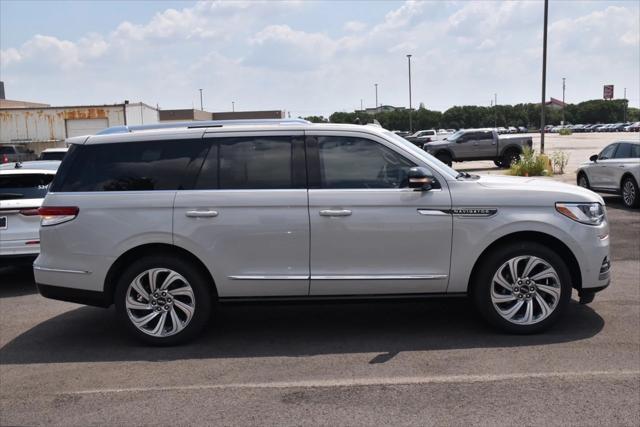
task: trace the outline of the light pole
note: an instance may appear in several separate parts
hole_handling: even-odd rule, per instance
[[[232,112],[235,112],[235,103],[236,102],[232,101]]]
[[[497,93],[494,93],[494,104],[493,102],[494,110],[494,128],[497,129]]]
[[[541,153],[544,153],[544,140],[545,134],[544,130],[545,124],[545,110],[546,88],[546,74],[547,52],[547,38],[548,16],[548,0],[544,0],[544,16],[543,39],[543,56],[542,79],[541,122],[540,130],[541,134]]]
[[[413,131],[412,124],[412,97],[411,76],[411,59],[412,55],[411,54],[407,54],[408,64],[408,71],[409,93],[409,131],[411,132]]]
[[[376,83],[374,84],[375,88],[375,111],[378,112],[378,83]]]
[[[626,123],[627,121],[627,109],[628,103],[626,95],[626,88],[624,88],[624,99],[623,122]]]
[[[565,123],[565,83],[566,79],[564,76],[562,79],[563,83],[563,87],[562,85],[563,91],[563,95],[562,100],[563,104],[562,109],[562,125],[566,124]]]
[[[200,95],[201,111],[203,111],[203,89],[201,88],[199,89]]]

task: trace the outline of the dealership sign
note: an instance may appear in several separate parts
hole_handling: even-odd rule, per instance
[[[605,100],[610,99],[608,100],[613,99],[614,95],[614,85],[604,85],[603,96],[603,97]]]

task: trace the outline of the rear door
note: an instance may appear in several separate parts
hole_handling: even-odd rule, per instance
[[[497,153],[497,142],[495,138],[494,140],[493,132],[489,131],[482,131],[477,133],[477,138],[474,142],[474,150],[476,158],[494,158]]]
[[[211,147],[194,189],[177,192],[174,211],[174,242],[200,257],[211,271],[220,297],[295,296],[307,296],[309,291],[309,222],[304,141],[302,131],[273,133],[206,133],[203,141]]]

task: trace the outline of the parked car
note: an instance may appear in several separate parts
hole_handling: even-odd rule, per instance
[[[625,127],[625,131],[632,132],[636,132],[640,131],[640,122],[635,122]]]
[[[443,140],[426,144],[423,148],[447,165],[451,165],[453,161],[459,162],[473,160],[493,160],[498,167],[509,167],[514,161],[518,160],[523,151],[524,147],[532,148],[532,136],[499,136],[494,129],[468,129],[459,131]]]
[[[42,296],[105,307],[115,303],[117,316],[128,331],[148,343],[166,345],[191,339],[204,328],[217,301],[293,299],[322,300],[326,299],[467,294],[487,321],[511,333],[535,333],[552,326],[567,310],[573,286],[585,304],[609,284],[609,229],[602,197],[588,190],[548,180],[516,177],[483,177],[457,172],[391,132],[378,127],[330,124],[208,126],[198,121],[197,127],[139,131],[70,138],[71,147],[40,210],[42,251],[34,264],[35,281]],[[435,241],[438,249],[425,256],[424,248]]]
[[[0,163],[6,163],[28,161],[32,160],[36,160],[37,157],[33,150],[29,149],[23,145],[17,144],[2,144],[0,147]]]
[[[518,133],[528,133],[528,128],[523,126],[520,126],[516,129],[518,129]]]
[[[43,150],[39,157],[39,160],[57,160],[61,161],[67,153],[68,149],[67,147],[62,147],[58,148],[50,148]]]
[[[620,194],[625,205],[632,208],[640,206],[640,191],[638,185],[640,181],[640,141],[618,141],[607,146],[598,154],[591,155],[589,162],[583,163],[579,168],[577,174],[577,182],[579,186],[601,192]]]
[[[35,259],[39,252],[40,246],[39,232],[40,218],[37,210],[41,205],[49,186],[55,175],[58,163],[54,165],[44,162],[35,161],[31,162],[6,164],[0,167],[0,266],[31,262]],[[37,167],[32,163],[46,163]]]
[[[410,142],[419,147],[422,147],[424,144],[438,139],[438,135],[436,130],[432,129],[428,130],[420,130],[411,135],[405,137],[406,140]]]

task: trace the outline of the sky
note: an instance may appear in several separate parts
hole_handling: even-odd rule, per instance
[[[443,111],[455,105],[489,105],[496,93],[499,105],[541,101],[543,1],[122,1],[56,1],[0,0],[0,79],[5,82],[6,98],[62,105],[103,104],[140,101],[163,108],[200,108],[199,88],[203,89],[205,111],[229,111],[234,101],[236,110],[275,109],[288,111],[293,116],[323,115],[374,106],[376,82],[379,104],[409,106],[408,65],[406,55],[411,54],[413,107],[422,102],[427,108]],[[622,98],[624,87],[631,106],[640,107],[640,1],[549,1],[547,96],[562,99],[562,77],[566,78],[566,101],[572,103],[601,98],[604,84],[615,84],[615,98]]]

